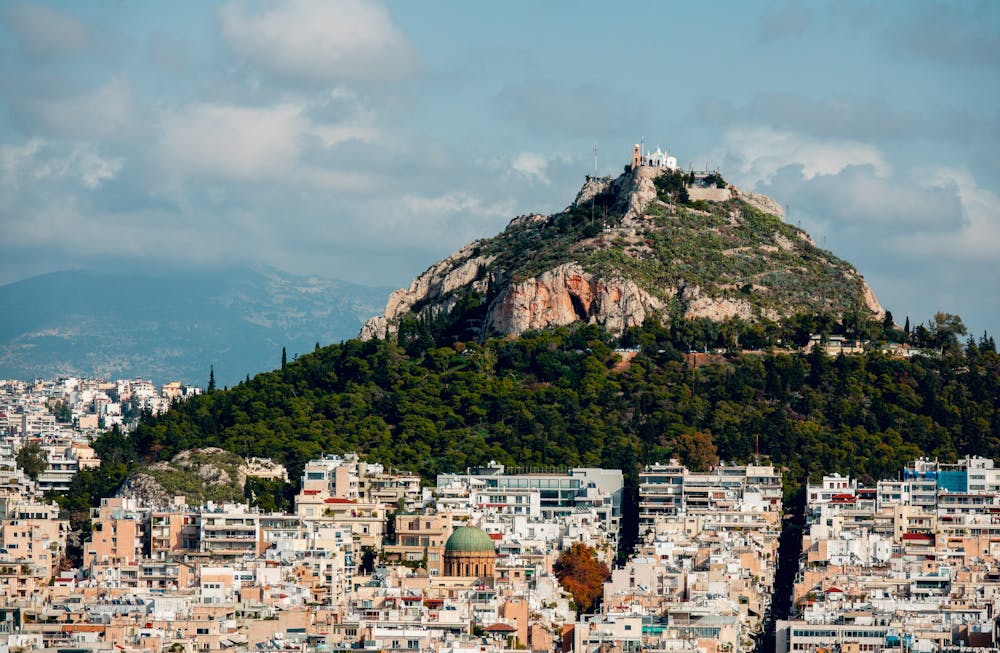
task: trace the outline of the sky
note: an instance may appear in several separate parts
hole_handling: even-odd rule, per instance
[[[466,242],[497,233],[516,215],[554,212],[569,204],[596,160],[599,174],[619,174],[637,141],[669,150],[685,168],[715,168],[739,187],[769,194],[787,209],[785,219],[858,268],[897,321],[926,322],[938,311],[960,314],[973,334],[1000,331],[1000,2],[964,2],[534,2],[293,0],[289,2],[0,2],[0,283],[110,261],[147,265],[261,265],[374,285],[399,286]]]

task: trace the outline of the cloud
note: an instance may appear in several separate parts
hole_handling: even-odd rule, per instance
[[[944,233],[930,233],[926,231],[917,231],[903,237],[900,243],[915,254],[939,257],[945,256],[957,261],[976,260],[986,262],[995,262],[997,258],[997,249],[1000,244],[1000,198],[996,193],[980,187],[971,173],[964,169],[948,167],[936,167],[926,170],[924,183],[927,188],[955,193],[961,202],[962,220],[957,229]]]
[[[160,146],[165,166],[178,178],[188,178],[202,175],[236,181],[272,181],[291,185],[340,190],[363,190],[371,186],[365,176],[358,173],[341,171],[329,165],[305,163],[303,157],[311,145],[324,149],[355,139],[367,142],[378,134],[372,127],[363,125],[312,123],[304,103],[288,102],[269,107],[250,107],[203,103],[193,104],[163,115]]]
[[[90,31],[84,24],[74,17],[50,7],[31,4],[21,4],[8,8],[3,15],[3,20],[14,34],[22,52],[31,57],[42,58],[64,57],[89,51],[94,46],[94,40]]]
[[[75,139],[98,141],[124,139],[134,135],[134,110],[132,88],[123,79],[116,77],[88,93],[40,101],[32,107],[43,129],[48,133]]]
[[[408,214],[416,216],[442,216],[454,213],[468,214],[472,217],[504,217],[511,216],[514,209],[513,201],[509,200],[487,204],[477,197],[461,191],[457,191],[435,196],[405,195],[401,198],[401,203]]]
[[[266,4],[260,11],[252,12],[246,2],[232,2],[221,7],[218,13],[220,31],[223,39],[233,52],[270,74],[299,81],[324,83],[393,81],[404,78],[413,72],[417,58],[416,52],[381,4],[359,0],[328,2],[320,0],[293,0],[279,5]]]
[[[515,158],[511,164],[511,168],[514,173],[527,179],[540,182],[546,185],[550,185],[550,180],[546,173],[548,162],[545,156],[537,153],[527,152],[522,152]]]
[[[803,179],[811,179],[817,175],[827,175],[834,174],[850,166],[870,166],[876,175],[886,177],[891,171],[889,163],[876,147],[863,142],[814,138],[793,132],[765,127],[732,128],[724,136],[721,152],[726,161],[725,170],[734,170],[737,182],[750,186],[771,181],[779,170],[788,166],[801,166]]]
[[[123,162],[122,158],[102,156],[94,144],[73,144],[55,143],[36,138],[28,141],[22,145],[0,145],[0,188],[3,194],[4,205],[10,202],[13,195],[29,184],[47,180],[72,180],[87,189],[96,189],[105,182],[114,178],[122,168]]]
[[[307,126],[300,107],[288,103],[268,108],[249,108],[234,106],[207,104],[194,104],[165,116],[162,123],[163,135],[161,143],[162,150],[170,166],[186,175],[206,174],[240,180],[253,180],[281,175],[290,170],[297,160],[302,136]]]
[[[880,177],[870,165],[847,167],[834,174],[820,174],[808,179],[803,175],[801,166],[794,165],[781,168],[769,183],[757,185],[757,189],[774,197],[790,208],[789,220],[804,220],[823,234],[832,232],[843,239],[860,237],[885,242],[916,231],[941,232],[960,228],[962,208],[960,200],[952,188],[926,186],[919,175],[912,180]]]

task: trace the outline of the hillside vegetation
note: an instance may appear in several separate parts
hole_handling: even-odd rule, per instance
[[[724,202],[685,202],[678,200],[668,181],[673,175],[656,177],[657,198],[647,204],[642,219],[622,222],[627,208],[626,198],[614,185],[588,199],[546,219],[521,221],[480,244],[479,252],[496,257],[493,265],[515,281],[534,276],[565,262],[576,262],[586,271],[608,278],[628,278],[666,301],[672,298],[677,288],[696,285],[705,296],[747,298],[763,312],[773,311],[775,315],[789,315],[809,309],[843,313],[865,304],[863,280],[848,263],[815,245],[805,232],[737,198]]]
[[[628,365],[620,365],[611,338],[594,325],[528,334],[519,339],[405,348],[395,341],[352,341],[326,347],[227,391],[218,391],[186,401],[160,417],[146,417],[130,438],[111,431],[96,442],[102,468],[82,471],[61,503],[80,518],[88,506],[114,491],[131,471],[191,448],[213,446],[245,456],[272,456],[287,465],[296,482],[305,461],[325,453],[360,452],[372,460],[420,472],[425,478],[494,460],[510,465],[589,465],[622,468],[632,483],[639,465],[676,456],[700,465],[713,446],[723,461],[748,461],[758,452],[784,468],[790,486],[834,470],[870,480],[892,474],[905,462],[920,454],[951,460],[968,453],[1000,457],[1000,358],[990,337],[968,343],[963,352],[954,341],[939,355],[903,360],[877,353],[832,359],[819,352],[737,355],[692,370],[676,350],[680,331],[651,322],[626,334],[625,341],[641,349]]]

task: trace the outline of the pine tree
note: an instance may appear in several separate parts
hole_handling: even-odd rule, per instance
[[[884,331],[888,331],[894,327],[894,321],[892,313],[893,312],[886,310],[885,315],[882,325]]]
[[[210,393],[215,391],[216,387],[215,379],[214,374],[214,365],[210,365],[210,374],[207,388],[207,392]]]

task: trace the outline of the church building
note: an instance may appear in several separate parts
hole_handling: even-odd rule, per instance
[[[495,547],[493,541],[487,533],[478,527],[463,526],[455,529],[445,544],[444,557],[444,576],[455,577],[485,577],[492,578],[494,574],[496,555]]]

